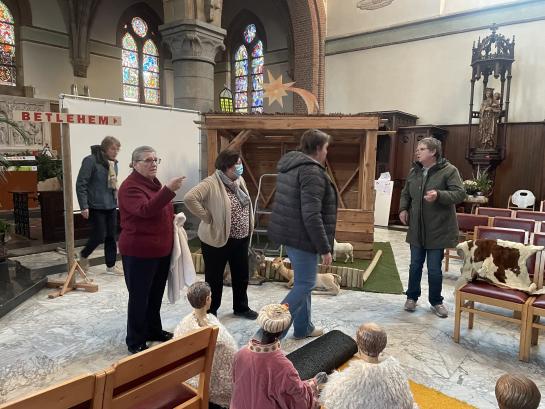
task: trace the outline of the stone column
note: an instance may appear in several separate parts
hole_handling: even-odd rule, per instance
[[[163,24],[160,28],[163,39],[171,49],[174,72],[174,107],[197,110],[204,113],[214,109],[214,75],[215,57],[218,51],[226,49],[223,43],[226,31],[220,27],[197,20],[179,20]]]

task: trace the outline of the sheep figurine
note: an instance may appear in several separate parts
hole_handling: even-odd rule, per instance
[[[344,263],[348,262],[349,258],[352,263],[353,263],[353,246],[352,244],[348,242],[342,243],[337,242],[335,238],[334,240],[333,259],[335,262],[338,254],[340,255],[344,254],[346,257]]]

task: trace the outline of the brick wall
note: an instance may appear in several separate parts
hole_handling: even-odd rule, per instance
[[[291,18],[294,46],[294,78],[296,86],[312,92],[317,96],[321,112],[324,112],[324,92],[325,58],[326,12],[323,0],[287,0]],[[298,96],[294,95],[294,113],[307,113],[305,102]]]

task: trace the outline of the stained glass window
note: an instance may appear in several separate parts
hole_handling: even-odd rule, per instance
[[[16,82],[15,35],[14,19],[9,9],[4,3],[0,1],[0,85],[16,86]]]
[[[131,24],[134,31],[137,35],[141,37],[145,37],[148,31],[148,28],[146,23],[141,18],[137,17],[135,17],[134,19],[133,17]]]
[[[160,65],[158,49],[153,39],[151,38],[152,34],[144,20],[138,17],[134,17],[125,27],[126,32],[122,39],[122,70],[123,98],[128,101],[139,102],[153,104],[160,104]]]
[[[241,41],[242,43],[237,49],[234,56],[234,68],[235,112],[263,112],[263,71],[264,65],[263,44],[258,38],[255,24],[250,24],[244,28]]]

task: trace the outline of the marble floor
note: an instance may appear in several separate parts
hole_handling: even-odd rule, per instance
[[[467,318],[463,322],[462,339],[460,345],[452,342],[453,318],[453,290],[459,266],[453,262],[450,274],[445,274],[443,295],[451,313],[448,319],[440,319],[431,313],[425,297],[420,300],[418,310],[412,314],[403,311],[404,296],[361,292],[343,291],[337,297],[313,296],[313,319],[316,325],[324,327],[328,330],[338,329],[352,335],[362,322],[375,321],[384,327],[388,334],[388,345],[384,354],[396,356],[413,380],[470,403],[481,409],[496,408],[494,393],[495,382],[500,375],[506,372],[523,373],[534,380],[544,396],[541,408],[545,408],[545,349],[543,345],[533,348],[531,362],[527,364],[517,361],[518,329],[514,325],[477,317],[474,330],[467,331]],[[91,267],[91,275],[99,285],[99,293],[77,292],[52,300],[47,298],[48,290],[43,290],[0,319],[0,403],[83,373],[100,370],[128,354],[124,343],[127,295],[123,277],[103,275],[105,265]],[[244,344],[256,329],[255,322],[236,318],[231,313],[231,289],[225,288],[222,308],[219,312],[219,319],[226,325],[240,345]],[[409,251],[402,232],[377,228],[376,241],[391,241],[402,282],[407,283]],[[249,287],[249,299],[254,310],[283,298],[287,290],[282,283],[267,283],[260,287]],[[176,305],[169,304],[165,297],[162,312],[164,329],[172,330],[181,318],[190,311],[190,306],[182,299]],[[306,343],[289,337],[284,342],[284,349],[289,352]],[[423,280],[423,294],[427,295],[427,285]],[[40,262],[40,257],[32,256],[31,262]]]

